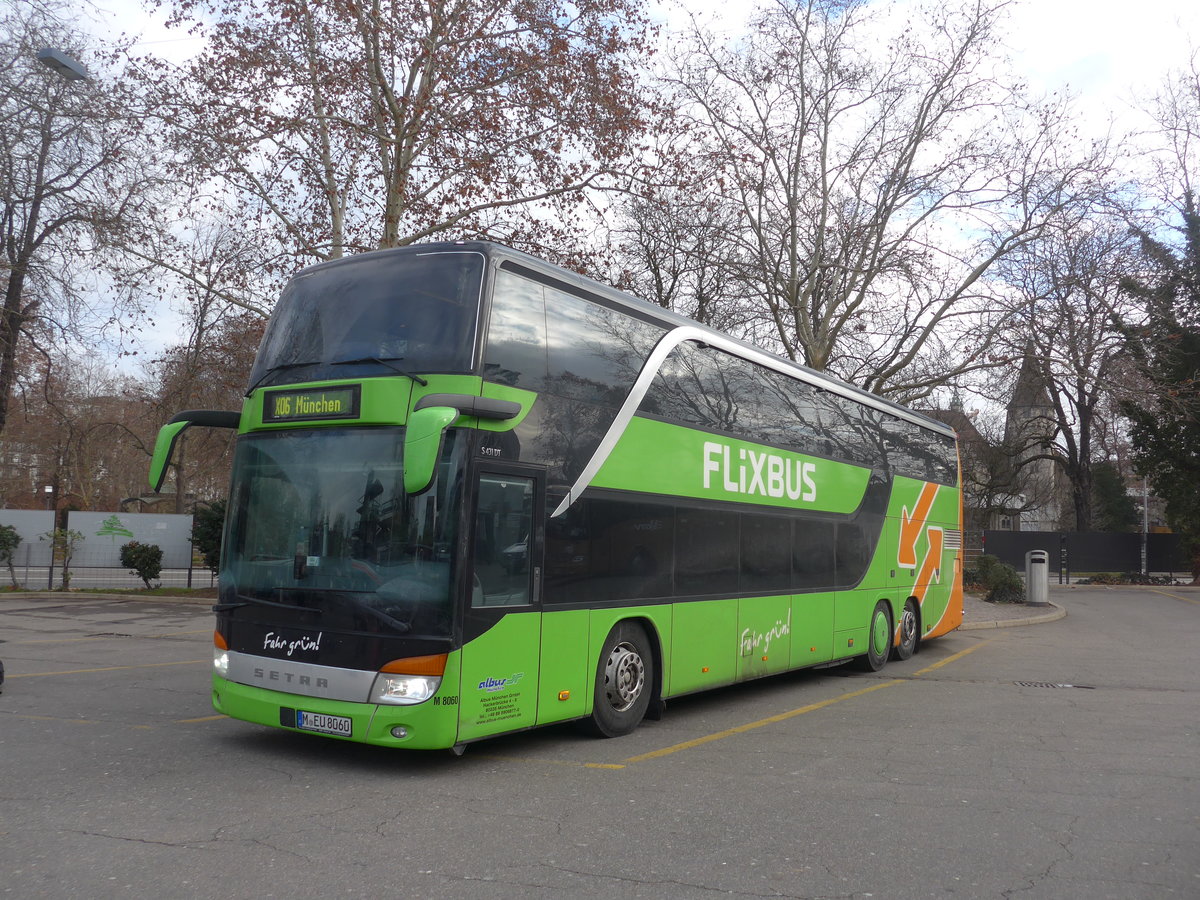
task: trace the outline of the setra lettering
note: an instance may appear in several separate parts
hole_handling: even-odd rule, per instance
[[[314,677],[281,670],[268,670],[256,666],[253,670],[253,677],[258,680],[281,681],[298,686],[320,689],[327,689],[329,685],[328,679],[323,677]]]

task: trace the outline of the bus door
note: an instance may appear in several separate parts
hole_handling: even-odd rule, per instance
[[[544,501],[544,474],[532,468],[489,462],[477,468],[474,482],[470,566],[462,654],[459,729],[459,741],[531,726],[537,721],[538,667],[541,632],[541,598]]]

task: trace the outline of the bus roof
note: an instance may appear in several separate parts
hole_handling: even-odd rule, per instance
[[[743,349],[747,357],[765,356],[770,358],[776,368],[785,368],[805,381],[950,437],[956,437],[954,429],[945,423],[823,372],[818,371],[712,328],[689,318],[588,277],[500,243],[478,240],[434,241],[369,252],[373,254],[421,254],[455,252],[477,252],[499,265],[506,263],[531,271],[585,296],[597,298],[640,319],[652,321],[668,329],[685,326],[703,331]],[[302,271],[349,263],[361,259],[364,254],[321,263]]]

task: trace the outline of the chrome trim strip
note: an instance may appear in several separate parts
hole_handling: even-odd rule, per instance
[[[259,656],[229,650],[229,667],[226,679],[242,684],[296,695],[354,702],[369,702],[371,687],[378,672],[353,670]]]
[[[741,343],[695,326],[680,326],[665,334],[647,358],[631,390],[592,457],[551,516],[556,517],[564,513],[590,484],[609,456],[639,407],[652,382],[668,356],[679,344],[688,341],[704,344],[839,395],[852,401],[911,422],[923,428],[954,437],[953,429],[935,422],[846,385],[795,368],[789,363],[766,352],[747,347]]]

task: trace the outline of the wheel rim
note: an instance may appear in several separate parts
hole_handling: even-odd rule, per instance
[[[901,617],[900,630],[900,640],[902,645],[906,647],[914,644],[916,639],[917,623],[916,613],[911,604],[905,606]]]
[[[631,644],[623,642],[614,647],[606,660],[604,674],[606,696],[612,708],[619,713],[632,707],[642,692],[645,681],[645,663],[636,649]]]
[[[882,610],[877,610],[873,623],[871,642],[871,649],[878,656],[883,657],[888,652],[889,626],[887,617]]]

